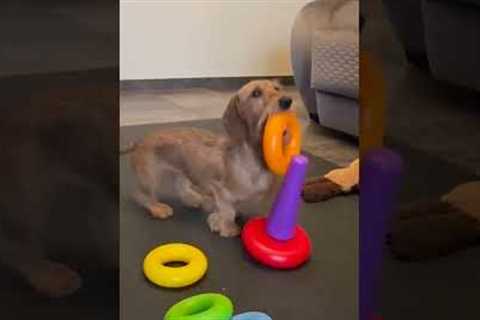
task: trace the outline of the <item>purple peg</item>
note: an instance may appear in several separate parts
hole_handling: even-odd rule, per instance
[[[360,320],[373,320],[377,311],[376,298],[379,276],[382,266],[383,254],[387,225],[392,215],[398,189],[400,185],[403,168],[402,159],[395,153],[386,149],[379,149],[368,152],[360,161],[360,194],[359,239],[360,243],[359,262],[359,300]]]
[[[300,198],[307,169],[308,163],[308,158],[302,155],[293,156],[290,162],[289,167],[282,183],[281,189],[277,195],[272,207],[271,211],[267,219],[266,228],[267,234],[277,240],[283,241],[292,239],[294,236],[298,215],[300,203]]]

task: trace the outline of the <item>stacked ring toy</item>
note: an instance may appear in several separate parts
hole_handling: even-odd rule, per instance
[[[233,320],[272,320],[272,318],[266,314],[261,312],[247,312],[245,313],[239,314],[234,316],[232,319]]]
[[[280,112],[271,115],[268,119],[265,127],[263,139],[263,152],[265,161],[270,170],[277,175],[283,176],[287,170],[292,157],[300,153],[301,143],[301,134],[300,125],[297,118],[293,112]],[[290,134],[291,138],[287,145],[283,145],[284,140],[284,136],[287,131]]]
[[[290,269],[298,267],[307,261],[311,254],[311,244],[308,235],[303,228],[297,225],[297,219],[300,203],[300,196],[305,176],[308,163],[308,158],[302,155],[293,156],[280,190],[274,202],[268,218],[254,218],[247,222],[242,231],[241,237],[245,249],[249,255],[259,262],[272,268],[279,269]]]
[[[180,301],[169,309],[165,315],[164,320],[231,320],[233,312],[233,305],[230,299],[223,295],[214,293],[206,293],[193,296]]]
[[[170,288],[178,288],[188,286],[200,280],[206,272],[208,264],[207,259],[201,250],[193,246],[180,243],[173,243],[157,247],[148,253],[143,262],[143,268],[145,276],[152,282],[160,286]],[[175,267],[167,266],[167,263],[184,262],[185,266]]]

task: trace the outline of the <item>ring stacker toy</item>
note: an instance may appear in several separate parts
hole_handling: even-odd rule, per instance
[[[233,313],[233,305],[230,299],[223,295],[214,293],[204,293],[187,298],[177,303],[171,307],[169,309],[165,315],[164,320],[231,320]]]
[[[194,246],[180,243],[173,243],[157,247],[148,253],[143,262],[143,268],[145,276],[152,282],[160,286],[170,288],[178,288],[188,286],[200,280],[206,272],[208,264],[207,259],[203,252]],[[182,262],[186,265],[178,267],[173,267],[166,265],[174,262]]]
[[[261,312],[247,312],[245,313],[239,314],[234,316],[232,319],[233,320],[272,320],[272,318],[266,314]]]
[[[300,154],[301,144],[301,135],[300,124],[294,112],[279,112],[271,115],[268,119],[265,128],[263,138],[263,152],[265,161],[270,170],[277,175],[283,176],[287,170],[290,162],[293,156]],[[290,134],[290,142],[286,145],[283,144],[286,131]]]
[[[364,155],[361,160],[360,180],[362,184],[362,201],[360,201],[359,230],[363,230],[360,234],[359,263],[359,320],[380,320],[383,318],[375,314],[378,310],[378,283],[383,261],[384,241],[387,231],[388,223],[393,213],[397,194],[401,183],[404,167],[401,157],[391,150],[385,148],[373,149]]]
[[[278,269],[290,269],[298,267],[307,261],[311,254],[311,245],[309,237],[304,229],[297,225],[297,219],[300,203],[300,195],[305,177],[308,164],[308,158],[302,155],[298,155],[293,157],[286,175],[283,181],[281,189],[277,195],[268,218],[255,218],[250,220],[244,227],[242,231],[242,239],[245,249],[254,259],[267,266]]]

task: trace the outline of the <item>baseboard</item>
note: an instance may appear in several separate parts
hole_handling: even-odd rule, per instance
[[[120,89],[123,90],[148,89],[178,89],[200,87],[218,90],[235,90],[237,89],[249,81],[261,79],[276,79],[284,85],[294,85],[294,80],[292,76],[279,76],[275,77],[269,76],[271,77],[236,77],[214,78],[197,78],[175,79],[164,79],[142,80],[124,80],[120,81]]]

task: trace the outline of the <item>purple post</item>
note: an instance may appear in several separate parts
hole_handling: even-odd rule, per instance
[[[269,235],[277,240],[289,240],[293,238],[299,210],[301,190],[302,190],[308,164],[308,158],[302,155],[297,155],[292,158],[282,184],[281,189],[277,195],[272,207],[272,209],[267,219],[266,230]]]
[[[401,158],[393,152],[386,149],[378,149],[367,153],[360,161],[360,193],[359,238],[360,242],[359,263],[359,300],[360,320],[372,320],[377,311],[376,290],[382,263],[387,224],[392,214],[397,191],[398,191],[403,167]]]

